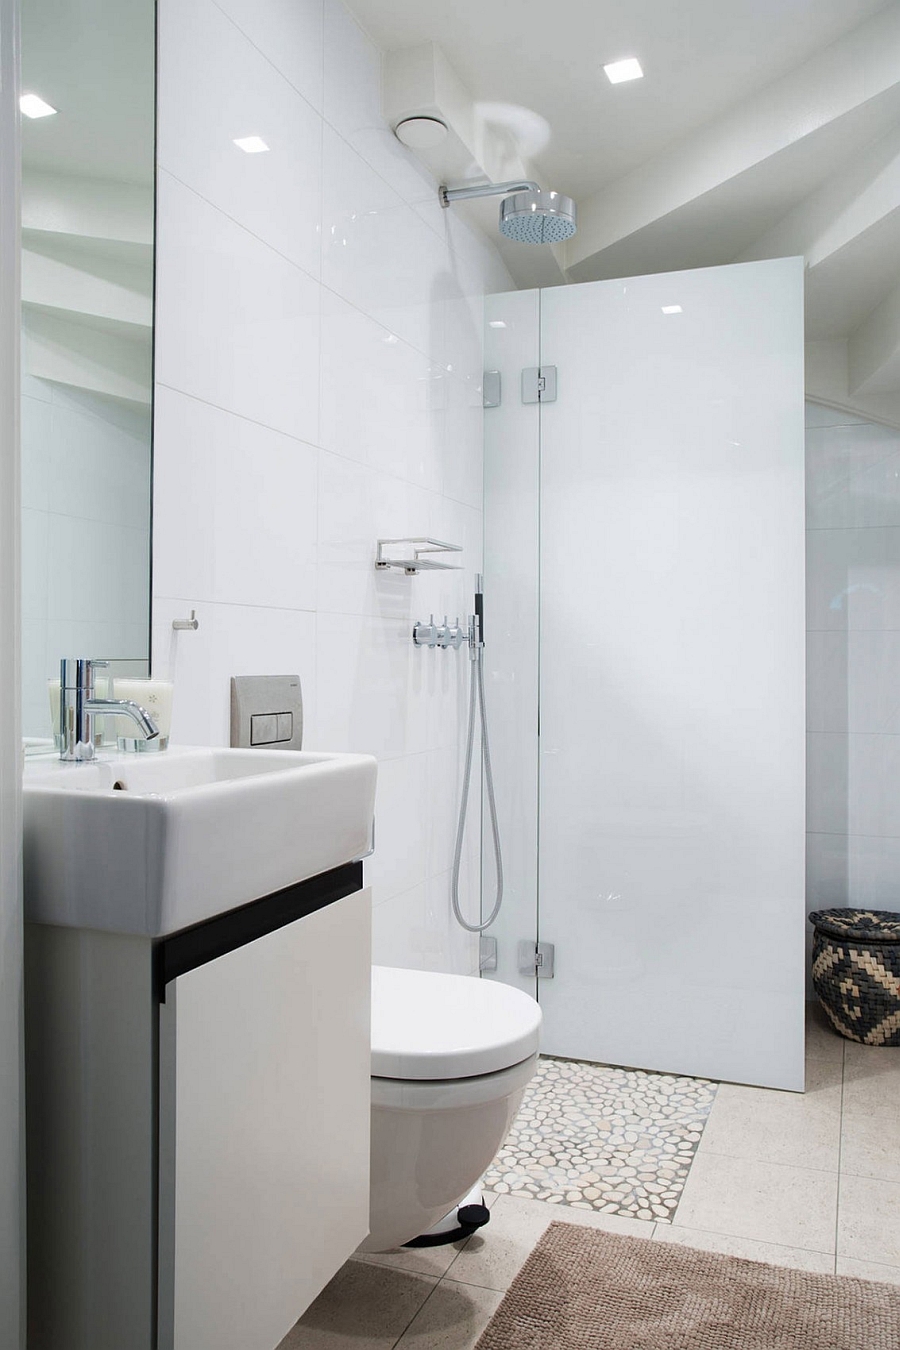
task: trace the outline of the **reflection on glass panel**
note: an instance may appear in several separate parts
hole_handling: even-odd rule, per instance
[[[123,661],[122,673],[148,673],[152,371],[155,8],[152,0],[22,0],[23,127],[22,258],[23,727],[27,742],[51,737],[49,681],[57,676],[62,655]]]

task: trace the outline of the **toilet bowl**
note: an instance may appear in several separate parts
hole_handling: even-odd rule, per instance
[[[467,1195],[492,1161],[508,1132],[536,1066],[541,1015],[537,1002],[524,992],[501,983],[468,977],[374,966],[372,998],[372,1057],[370,1234],[360,1251],[381,1251],[404,1244],[428,1230]]]

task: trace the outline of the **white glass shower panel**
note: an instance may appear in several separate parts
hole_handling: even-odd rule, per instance
[[[540,426],[537,406],[520,402],[521,369],[540,364],[540,291],[532,290],[485,297],[485,368],[500,372],[501,404],[484,412],[485,645],[484,650],[485,688],[504,866],[504,902],[490,934],[498,940],[497,978],[534,994],[535,973],[521,974],[517,958],[519,940],[534,939],[537,925],[539,616]],[[483,829],[483,909],[490,909],[495,882],[489,818],[485,809]]]
[[[788,259],[551,289],[541,292],[542,362],[558,366],[558,401],[542,406],[541,736],[539,938],[556,944],[556,978],[540,982],[546,1053],[799,1090],[803,1088],[804,982],[804,486],[802,262]]]

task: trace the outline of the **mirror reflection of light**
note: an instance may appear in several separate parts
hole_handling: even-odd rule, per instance
[[[58,110],[34,93],[27,93],[20,96],[19,104],[21,113],[28,118],[37,119],[56,114]]]
[[[494,329],[504,329],[508,326],[504,321],[500,320],[489,321],[489,326]]]
[[[254,136],[235,138],[233,142],[240,149],[249,154],[261,153],[269,151],[269,146],[260,136]]]
[[[670,305],[668,306],[662,306],[661,309],[662,313],[667,315],[672,314],[683,313],[681,305]]]

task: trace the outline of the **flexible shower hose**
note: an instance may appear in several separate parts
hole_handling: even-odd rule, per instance
[[[451,897],[453,912],[458,923],[470,933],[482,933],[495,921],[501,909],[503,894],[503,874],[500,838],[489,745],[488,727],[485,706],[482,648],[478,645],[471,663],[471,672],[466,756],[451,884]],[[459,878],[468,805],[474,746],[476,710],[480,711],[482,731],[482,757],[491,824],[496,868],[496,895],[493,908],[488,918],[482,923],[469,923],[461,912],[459,896]]]

